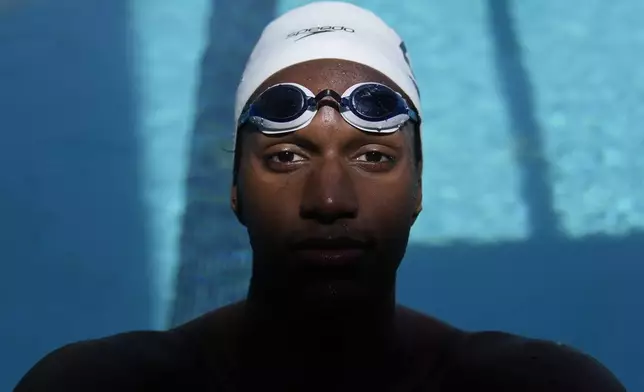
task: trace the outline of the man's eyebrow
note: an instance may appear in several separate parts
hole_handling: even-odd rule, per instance
[[[255,149],[262,149],[279,144],[294,144],[313,153],[320,153],[322,149],[321,144],[317,143],[311,138],[299,132],[292,132],[285,134],[281,134],[271,135],[263,134],[257,129],[249,131],[257,136],[252,143]],[[402,148],[408,142],[413,150],[413,133],[405,129],[401,129],[395,133],[407,132],[411,134],[400,139],[392,137],[396,134],[382,134],[358,131],[351,137],[346,140],[349,146],[355,146],[361,144],[385,144],[395,148]],[[334,132],[330,129],[329,132]]]
[[[283,143],[288,143],[295,144],[301,147],[318,153],[320,149],[318,145],[309,138],[304,136],[297,132],[291,132],[291,133],[279,135],[263,135],[257,145],[261,147],[266,146],[270,141],[270,144]]]

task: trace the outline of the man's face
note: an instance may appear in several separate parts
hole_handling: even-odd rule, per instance
[[[253,278],[303,299],[361,299],[390,294],[394,288],[396,270],[405,252],[410,229],[421,208],[420,164],[416,163],[413,148],[412,124],[393,134],[374,134],[361,131],[348,124],[339,113],[337,101],[327,98],[320,103],[317,114],[308,126],[293,133],[268,137],[249,125],[243,131],[237,185],[233,187],[231,194],[232,207],[247,228],[254,254]],[[354,63],[336,60],[316,60],[293,66],[274,75],[257,90],[262,91],[275,83],[290,82],[301,84],[316,94],[330,88],[341,94],[354,84],[362,82],[379,82],[401,91],[393,82],[375,70]]]

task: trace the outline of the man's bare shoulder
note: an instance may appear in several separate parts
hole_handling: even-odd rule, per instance
[[[545,340],[534,339],[497,331],[473,332],[466,332],[437,319],[403,307],[398,307],[398,317],[407,340],[418,343],[410,346],[426,360],[425,365],[426,372],[423,384],[434,389],[438,388],[442,391],[465,391],[480,390],[491,391],[557,392],[561,391],[608,392],[624,392],[625,388],[609,370],[594,358],[569,346]]]
[[[13,392],[66,391],[76,391],[85,390],[100,391],[115,390],[130,391],[143,386],[150,380],[164,380],[156,378],[164,373],[167,380],[179,370],[178,365],[186,364],[182,354],[184,347],[175,335],[168,332],[146,331],[136,331],[95,339],[82,341],[66,345],[51,352],[38,361],[23,377],[15,388]]]
[[[523,337],[503,332],[490,331],[486,332],[470,333],[460,346],[455,349],[445,373],[442,386],[448,391],[457,391],[475,389],[494,391],[519,390],[527,392],[538,391],[557,392],[561,391],[608,392],[624,392],[625,389],[613,374],[593,357],[571,347],[550,341]]]

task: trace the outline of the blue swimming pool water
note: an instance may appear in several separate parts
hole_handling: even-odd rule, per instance
[[[231,157],[221,149],[230,146],[232,96],[246,58],[262,27],[273,17],[307,1],[281,0],[131,0],[50,2],[29,0],[0,2],[0,250],[0,364],[0,389],[8,390],[36,359],[63,343],[132,329],[165,327],[242,297],[249,277],[249,255],[245,235],[230,213],[227,202]],[[399,275],[399,301],[469,329],[498,329],[568,342],[600,358],[634,391],[644,391],[640,361],[644,343],[637,335],[644,327],[642,276],[644,272],[644,153],[644,68],[636,66],[644,51],[644,3],[639,1],[559,0],[487,1],[367,0],[353,2],[372,10],[396,28],[407,43],[423,96],[424,132],[424,210],[413,231],[408,254]]]

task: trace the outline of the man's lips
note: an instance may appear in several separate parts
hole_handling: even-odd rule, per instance
[[[369,247],[368,242],[352,238],[342,237],[341,238],[309,239],[296,243],[293,249],[297,259],[306,263],[321,266],[339,266],[356,264],[363,258]]]
[[[305,250],[299,250],[295,252],[297,259],[309,264],[313,264],[321,266],[338,266],[349,265],[357,263],[360,261],[365,253],[365,249],[307,249]]]

